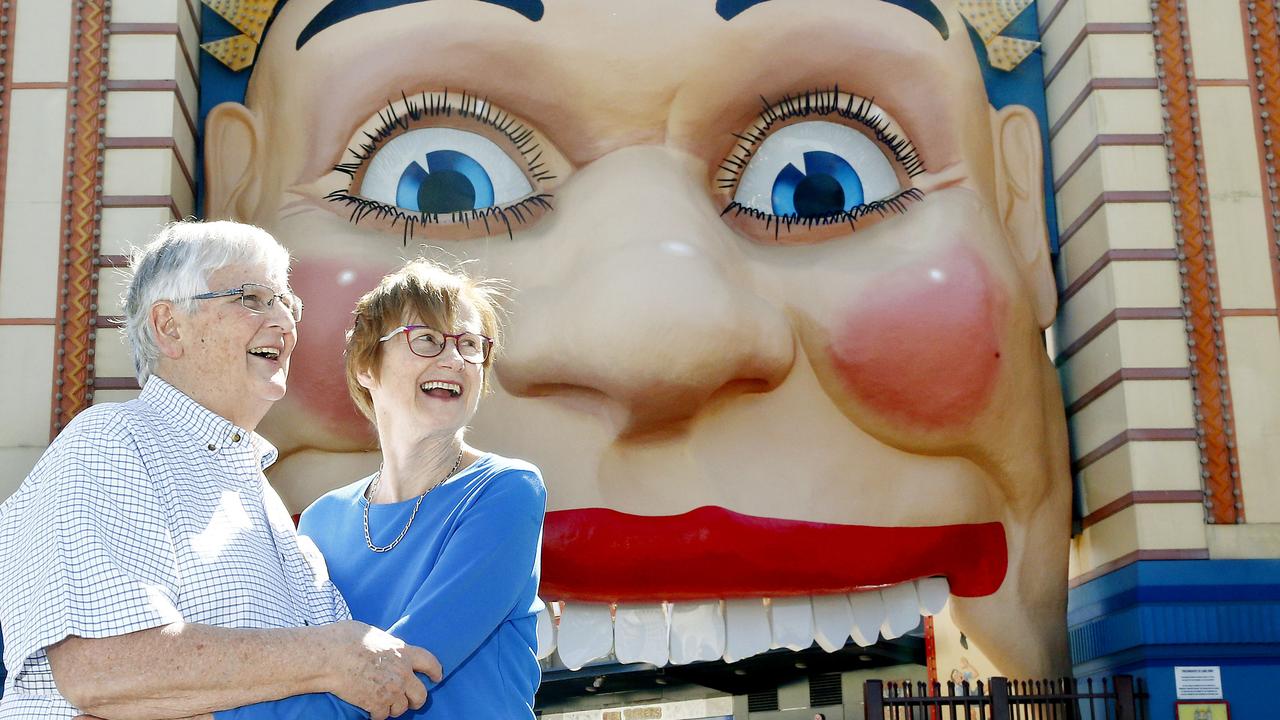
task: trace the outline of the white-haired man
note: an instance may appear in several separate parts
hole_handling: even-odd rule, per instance
[[[289,254],[264,230],[234,223],[172,223],[133,257],[125,303],[125,326],[143,392],[133,401],[95,406],[76,417],[52,444],[15,494],[0,507],[0,620],[5,635],[4,658],[9,674],[0,708],[0,718],[73,718],[78,710],[106,717],[184,717],[307,692],[330,692],[369,711],[375,720],[421,706],[427,693],[415,670],[439,679],[439,665],[429,653],[352,619],[312,543],[296,535],[290,517],[262,473],[277,453],[254,429],[273,403],[283,396],[303,304],[288,287]]]

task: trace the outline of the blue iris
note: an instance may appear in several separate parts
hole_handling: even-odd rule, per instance
[[[810,151],[804,153],[804,173],[790,163],[778,173],[772,189],[771,200],[774,215],[806,218],[830,216],[850,211],[864,202],[863,185],[857,172],[841,156],[825,151]]]
[[[491,179],[481,164],[466,154],[451,150],[439,150],[425,154],[426,168],[416,162],[409,165],[401,175],[397,187],[396,205],[404,209],[424,213],[449,213],[488,208],[494,206],[494,189]]]

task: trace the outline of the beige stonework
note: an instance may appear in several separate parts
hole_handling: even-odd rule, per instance
[[[49,280],[56,277],[58,258],[57,238],[60,231],[63,186],[61,174],[67,100],[66,91],[61,89],[28,89],[13,91],[7,114],[9,145],[6,173],[3,260],[0,264],[0,317],[52,318],[55,310],[56,283]],[[50,238],[49,242],[31,242],[30,238]]]
[[[5,398],[5,419],[0,425],[0,497],[10,494],[49,442],[54,385],[61,247],[63,226],[69,90],[73,23],[72,0],[26,0],[19,2],[10,32],[13,49],[10,77],[15,83],[3,117],[8,143],[4,196],[3,241],[0,247],[0,392]],[[108,83],[123,81],[127,85],[106,92],[103,174],[99,253],[103,259],[97,287],[96,314],[109,320],[120,313],[121,276],[109,267],[167,221],[195,211],[191,173],[196,169],[196,147],[191,118],[196,117],[198,93],[192,67],[198,60],[197,4],[181,0],[113,0],[110,24],[121,32],[108,34]],[[132,361],[115,328],[99,326],[95,334],[94,374],[109,387],[127,386],[134,381]],[[96,389],[93,402],[119,401],[138,394],[132,389]]]
[[[72,0],[38,0],[19,4],[14,21],[13,34],[14,50],[12,80],[19,83],[33,82],[58,83],[67,81],[71,43]]]
[[[1157,319],[1152,313],[1180,312],[1182,303],[1173,213],[1167,203],[1130,201],[1137,196],[1158,196],[1170,188],[1165,146],[1151,143],[1165,132],[1159,91],[1140,85],[1157,76],[1153,35],[1141,27],[1152,20],[1149,2],[1066,1],[1040,4],[1042,23],[1053,9],[1058,14],[1043,34],[1048,69],[1058,68],[1047,88],[1051,126],[1058,128],[1051,141],[1060,229],[1070,232],[1055,264],[1060,289],[1072,289],[1059,308],[1055,348],[1073,347],[1073,354],[1059,363],[1067,404],[1078,404],[1070,419],[1073,457],[1078,460],[1093,452],[1090,463],[1075,473],[1084,516],[1139,491],[1197,491],[1200,486],[1198,455],[1194,442],[1170,440],[1123,440],[1125,432],[1184,433],[1195,427],[1190,379],[1167,376],[1188,369],[1186,332],[1181,319]],[[1070,574],[1077,577],[1142,550],[1205,548],[1203,508],[1198,502],[1135,504],[1089,523],[1073,543]],[[1087,88],[1098,79],[1136,87]],[[1098,395],[1103,383],[1136,374],[1142,379],[1124,379]],[[1117,311],[1140,317],[1107,321]],[[1085,333],[1104,327],[1089,341]]]
[[[1199,91],[1206,178],[1210,195],[1210,206],[1215,235],[1221,239],[1216,245],[1217,268],[1221,283],[1223,308],[1275,308],[1275,290],[1268,253],[1274,252],[1267,234],[1266,217],[1262,197],[1261,167],[1259,163],[1252,113],[1253,102],[1246,87],[1202,87]]]
[[[1280,523],[1263,523],[1251,521],[1243,525],[1227,526],[1207,526],[1208,547],[1211,559],[1273,559],[1280,556]]]
[[[142,243],[146,238],[151,236],[163,225],[172,219],[171,211],[165,208],[147,207],[138,208],[105,208],[103,213],[102,230],[103,253],[107,255],[127,255],[131,247]],[[104,282],[108,279],[104,275],[99,282]]]
[[[1239,461],[1246,515],[1248,522],[1267,523],[1280,523],[1280,484],[1277,480],[1280,463],[1280,368],[1280,330],[1275,317],[1227,317],[1225,322]]]
[[[1085,516],[1134,491],[1165,490],[1198,490],[1200,486],[1197,464],[1197,450],[1193,442],[1145,442],[1139,441],[1126,444],[1079,472]]]
[[[1239,8],[1232,3],[1225,3],[1220,0],[1186,0],[1186,11],[1188,19],[1189,31],[1197,79],[1247,79],[1250,74],[1246,65],[1245,50],[1242,40],[1244,36]],[[1207,98],[1202,105],[1206,110],[1211,106]],[[1251,114],[1243,114],[1242,119],[1248,120]],[[1251,133],[1242,137],[1251,138]]]
[[[1139,550],[1206,550],[1214,557],[1273,557],[1280,552],[1280,413],[1280,326],[1275,315],[1277,284],[1256,125],[1258,111],[1247,83],[1254,78],[1239,11],[1212,0],[1187,0],[1186,15],[1194,67],[1201,163],[1211,220],[1216,293],[1222,309],[1235,444],[1247,525],[1232,528],[1206,525],[1204,505],[1194,502],[1141,502],[1087,525],[1073,543],[1071,574],[1077,577]],[[1079,459],[1124,430],[1195,428],[1190,379],[1126,380],[1097,395],[1100,385],[1124,370],[1151,375],[1190,370],[1186,327],[1182,319],[1130,319],[1117,321],[1081,347],[1079,338],[1118,308],[1181,309],[1182,302],[1174,216],[1169,205],[1151,202],[1108,202],[1074,230],[1056,261],[1059,287],[1073,292],[1061,305],[1054,346],[1059,349],[1077,343],[1072,355],[1059,363],[1066,402],[1083,404],[1071,417],[1074,456]],[[1131,78],[1133,86],[1156,76],[1151,32],[1108,35],[1099,23],[1151,23],[1150,3],[1133,0],[1069,0],[1039,4],[1042,24],[1050,11],[1057,14],[1043,34],[1047,68],[1058,67],[1048,89],[1051,124],[1058,126],[1051,143],[1062,228],[1068,228],[1100,193],[1169,189],[1169,159],[1163,145],[1090,149],[1100,135],[1161,137],[1165,130],[1159,91],[1149,88],[1085,90],[1093,79]],[[1197,444],[1170,438],[1125,442],[1076,472],[1085,516],[1135,492],[1172,491],[1152,498],[1179,499],[1203,489]],[[1106,260],[1108,252],[1145,251],[1144,260]]]
[[[1074,448],[1079,455],[1086,455],[1128,428],[1153,429],[1173,429],[1190,427],[1193,423],[1190,383],[1185,380],[1143,380],[1122,382],[1104,393],[1100,397],[1069,419]]]
[[[0,424],[0,493],[7,497],[17,486],[47,444],[51,407],[50,399],[53,386],[53,352],[54,328],[50,326],[0,326],[0,396],[4,397],[6,421]]]
[[[1065,290],[1110,250],[1156,249],[1173,251],[1175,244],[1172,212],[1168,203],[1109,203],[1100,208],[1071,238],[1069,243],[1062,245],[1056,264],[1059,287]]]

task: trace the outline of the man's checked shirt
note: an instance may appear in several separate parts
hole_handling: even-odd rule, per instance
[[[0,508],[0,619],[8,677],[0,704],[0,718],[72,718],[78,713],[57,691],[44,648],[69,636],[103,638],[180,622],[239,628],[276,628],[328,623],[349,618],[349,610],[329,578],[315,544],[298,537],[289,514],[261,472],[276,458],[275,448],[256,434],[237,427],[154,376],[135,401],[95,406],[78,415],[51,445],[17,491]],[[120,667],[118,673],[138,672],[137,668]]]

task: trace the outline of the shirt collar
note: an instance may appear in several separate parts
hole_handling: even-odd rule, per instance
[[[157,376],[153,375],[148,378],[138,398],[158,410],[176,425],[188,431],[192,442],[210,453],[239,450],[247,447],[252,449],[262,469],[274,463],[278,456],[278,451],[270,442],[255,432],[246,430],[205,407],[181,391]]]

